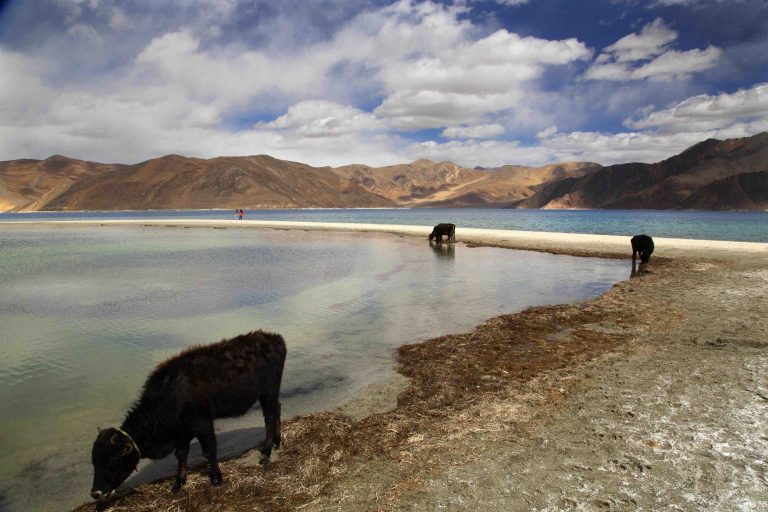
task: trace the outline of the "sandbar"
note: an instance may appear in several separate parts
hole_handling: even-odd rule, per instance
[[[628,236],[489,229],[456,227],[456,241],[472,245],[493,246],[582,256],[625,257],[631,253]],[[358,223],[303,222],[293,221],[182,219],[147,219],[109,220],[26,221],[0,222],[0,226],[47,225],[76,226],[159,226],[178,227],[247,228],[375,233],[382,233],[426,238],[432,230],[430,226]],[[768,243],[654,237],[656,248],[655,257],[709,258],[739,258],[750,256],[768,258]]]

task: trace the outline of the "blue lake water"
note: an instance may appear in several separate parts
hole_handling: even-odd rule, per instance
[[[62,510],[88,499],[91,478],[90,449],[98,426],[119,425],[153,366],[189,345],[212,342],[259,328],[282,333],[289,349],[283,385],[283,417],[336,405],[369,383],[392,374],[396,346],[470,328],[493,315],[518,311],[535,304],[574,302],[595,296],[629,275],[630,261],[571,257],[505,249],[430,245],[424,240],[386,235],[231,229],[147,227],[86,227],[7,224],[0,226],[0,502],[0,511]],[[219,430],[230,431],[263,425],[259,411],[241,419],[219,422]]]
[[[492,209],[294,209],[290,210],[251,210],[246,213],[246,219],[330,222],[349,222],[424,225],[432,225],[442,222],[451,222],[460,227],[618,235],[630,236],[641,233],[659,237],[768,242],[768,212],[748,212],[613,210],[526,210]],[[235,216],[228,210],[153,210],[148,211],[88,212],[41,212],[0,214],[0,221],[32,220],[170,218],[184,218],[231,219]]]

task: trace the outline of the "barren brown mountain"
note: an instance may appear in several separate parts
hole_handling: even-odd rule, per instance
[[[693,194],[683,203],[683,207],[687,209],[712,210],[724,209],[725,204],[728,209],[751,210],[768,210],[768,171],[745,173],[736,175],[713,182]]]
[[[63,193],[76,182],[85,177],[101,174],[122,167],[119,165],[103,164],[72,159],[62,156],[56,155],[43,160],[34,160],[28,159],[0,162],[0,211],[33,211],[47,209],[46,204],[53,198]]]
[[[691,208],[722,209],[742,209],[749,203],[739,200],[739,204],[731,203],[727,194],[718,195],[711,190],[707,193],[710,198],[720,197],[724,202],[716,205],[711,202],[703,201],[699,204],[708,206],[694,206],[697,202],[688,202],[698,191],[710,186],[716,188],[733,182],[719,180],[734,176],[768,170],[768,132],[749,137],[722,141],[710,139],[695,145],[678,155],[654,164],[632,163],[608,166],[579,178],[572,178],[547,184],[530,197],[515,204],[516,208],[674,209]]]
[[[390,207],[393,203],[329,172],[327,168],[316,168],[304,164],[280,160],[267,156],[235,157],[221,157],[208,160],[170,155],[134,165],[121,167],[110,172],[85,177],[76,184],[46,204],[44,209],[55,210],[209,208],[242,208],[361,207]]]
[[[544,184],[558,182],[567,178],[584,176],[601,168],[599,164],[583,162],[552,164],[540,167],[529,167],[509,165],[490,170],[485,179],[472,182],[453,190],[450,196],[423,202],[420,206],[431,207],[474,207],[478,206],[499,207],[506,207],[517,201],[530,197]]]
[[[489,172],[468,168],[449,162],[435,162],[424,159],[409,163],[376,168],[358,164],[345,166],[331,169],[333,173],[360,185],[370,192],[386,197],[399,204],[412,206],[452,195],[460,187],[488,178]]]
[[[553,164],[535,168],[510,165],[494,169],[470,169],[453,163],[418,160],[412,163],[376,168],[363,165],[320,168],[265,156],[221,157],[208,160],[171,155],[132,165],[102,164],[55,156],[46,159],[0,162],[0,211],[207,208],[389,207],[394,206],[423,207],[600,208],[621,209],[766,209],[767,198],[764,173],[768,171],[768,132],[751,137],[721,141],[711,139],[697,144],[678,155],[654,164],[632,163],[608,166],[584,162]]]

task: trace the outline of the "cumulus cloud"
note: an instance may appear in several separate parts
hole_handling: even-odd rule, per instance
[[[560,160],[590,160],[606,164],[636,161],[649,163],[659,161],[680,152],[701,141],[710,138],[726,139],[751,136],[768,130],[768,84],[759,84],[748,89],[714,95],[697,95],[664,109],[646,109],[640,117],[625,119],[625,126],[636,131],[610,134],[595,132],[576,131],[568,133],[558,133],[555,127],[538,133],[540,144],[546,147]]]
[[[720,139],[746,137],[768,131],[768,84],[764,83],[732,93],[723,93],[715,95],[697,95],[664,109],[645,109],[640,116],[626,120],[625,125],[634,131],[611,133],[584,131],[559,132],[555,125],[537,132],[537,145],[524,145],[516,141],[453,141],[446,143],[431,141],[411,145],[406,149],[411,156],[422,154],[434,159],[455,161],[468,165],[496,166],[511,162],[533,165],[562,161],[592,161],[607,165],[616,163],[637,162],[651,163],[660,161],[678,153],[703,140],[710,138]]]
[[[491,124],[487,124],[471,126],[452,126],[447,128],[442,132],[442,136],[446,138],[456,139],[460,138],[471,139],[479,139],[490,138],[505,133],[505,128],[496,122]]]
[[[555,161],[592,161],[607,165],[616,163],[637,162],[651,163],[659,161],[678,153],[702,140],[688,134],[683,134],[675,136],[661,136],[652,133],[630,132],[611,134],[575,131],[568,133],[550,133],[540,139],[541,145],[549,149]]]
[[[585,80],[605,80],[620,81],[649,79],[666,80],[685,77],[693,73],[712,68],[722,55],[722,50],[714,46],[710,46],[705,49],[694,49],[686,51],[678,51],[669,47],[676,40],[679,34],[667,27],[661,19],[644,26],[639,33],[629,34],[603,50],[584,75]]]
[[[584,44],[574,39],[553,41],[532,37],[522,37],[502,29],[482,39],[469,43],[459,40],[452,45],[434,52],[382,70],[381,76],[389,94],[375,111],[377,115],[388,118],[395,127],[402,129],[417,129],[441,127],[449,124],[478,122],[484,114],[513,108],[520,100],[526,83],[541,76],[547,66],[563,65],[590,57],[591,53]]]
[[[556,160],[557,155],[548,148],[543,146],[524,146],[518,141],[510,141],[488,140],[483,141],[473,140],[461,141],[455,140],[444,143],[439,143],[435,141],[428,141],[409,145],[402,150],[409,159],[426,158],[437,161],[447,160],[466,166],[475,166],[496,167],[514,162],[515,164],[535,166]]]
[[[4,106],[1,122],[7,136],[0,144],[0,157],[43,156],[56,152],[84,158],[130,162],[172,152],[196,155],[272,153],[279,157],[307,156],[308,163],[339,162],[345,153],[353,159],[353,148],[367,148],[370,163],[392,163],[397,148],[403,145],[397,130],[443,129],[447,138],[484,138],[503,134],[503,126],[486,118],[519,106],[521,112],[531,107],[518,105],[522,97],[536,93],[536,81],[548,67],[567,65],[591,57],[591,51],[577,39],[555,40],[520,36],[503,29],[488,34],[468,19],[466,5],[402,0],[380,8],[366,8],[338,23],[326,37],[316,37],[305,44],[283,45],[268,37],[260,44],[249,44],[221,36],[240,11],[236,1],[200,3],[206,26],[191,21],[183,1],[172,3],[173,9],[183,9],[182,26],[151,25],[159,19],[149,11],[137,14],[112,3],[92,1],[63,2],[68,25],[80,42],[93,35],[94,67],[107,67],[110,71],[88,81],[69,71],[68,55],[60,53],[44,61],[39,55],[3,54],[0,63],[11,107]],[[148,38],[129,59],[108,60],[106,51],[115,32],[130,34],[149,24]],[[263,119],[249,126],[227,122],[245,116]],[[26,123],[30,129],[12,132],[11,123]],[[46,52],[56,48],[54,39],[47,40]],[[355,105],[358,101],[368,105],[367,110]]]
[[[290,107],[287,113],[270,122],[257,125],[260,129],[272,129],[291,132],[306,137],[337,137],[342,135],[359,134],[383,128],[383,123],[375,116],[356,108],[322,100],[307,100]]]
[[[627,127],[635,129],[654,129],[666,134],[693,133],[700,137],[704,133],[742,133],[751,135],[768,129],[768,82],[732,93],[723,93],[715,95],[697,95],[664,109],[644,112],[642,116],[635,118],[629,118],[624,122]]]
[[[661,19],[658,18],[653,22],[644,26],[639,33],[630,34],[622,38],[615,43],[605,48],[598,61],[602,59],[608,60],[612,59],[617,62],[630,62],[648,59],[660,55],[665,51],[665,47],[677,39],[677,33],[667,27]]]

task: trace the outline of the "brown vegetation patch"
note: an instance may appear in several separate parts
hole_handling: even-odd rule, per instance
[[[296,417],[283,424],[283,443],[278,459],[261,468],[236,459],[222,463],[225,484],[214,488],[209,485],[206,467],[190,474],[188,485],[176,495],[170,493],[171,479],[141,486],[116,499],[108,511],[181,511],[302,510],[318,509],[325,499],[343,508],[345,496],[332,494],[340,481],[351,482],[383,463],[390,471],[370,494],[369,506],[383,507],[419,487],[429,475],[444,470],[443,454],[448,450],[461,450],[460,438],[469,435],[503,433],[513,429],[524,429],[530,415],[521,404],[534,402],[549,407],[556,406],[568,393],[575,377],[567,375],[580,363],[595,358],[632,341],[636,333],[650,328],[662,331],[681,319],[679,315],[646,299],[638,301],[633,291],[638,287],[663,285],[670,275],[686,271],[683,263],[655,258],[650,271],[641,278],[622,282],[595,300],[580,304],[534,307],[517,314],[500,316],[486,321],[471,332],[439,337],[420,344],[402,346],[399,350],[399,371],[412,379],[411,385],[399,396],[397,409],[355,421],[340,413],[328,412]],[[94,504],[83,504],[76,511],[94,511]]]

